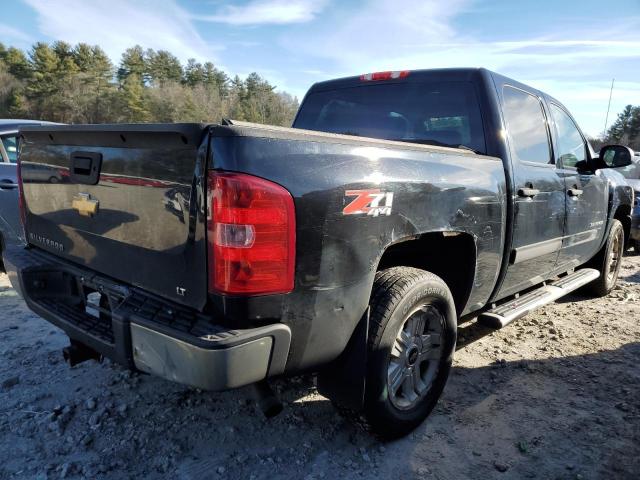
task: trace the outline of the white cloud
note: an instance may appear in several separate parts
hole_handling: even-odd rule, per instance
[[[243,5],[228,5],[220,8],[218,12],[211,15],[199,15],[192,17],[198,20],[236,25],[285,24],[302,23],[310,21],[326,6],[328,0],[253,0]]]
[[[330,25],[319,28],[310,33],[301,29],[284,35],[280,41],[288,49],[331,64],[326,78],[364,73],[373,71],[459,67],[486,67],[548,92],[567,105],[587,133],[597,136],[603,127],[611,78],[623,73],[629,78],[629,72],[635,72],[635,79],[640,78],[640,17],[627,17],[623,26],[614,32],[584,25],[577,31],[544,32],[544,28],[535,28],[536,35],[524,33],[514,40],[500,42],[500,31],[493,34],[494,42],[481,41],[456,26],[457,17],[470,11],[472,0],[404,0],[402,7],[384,0],[370,0],[351,12],[334,11]],[[615,90],[611,108],[612,114],[628,103],[640,104],[640,82],[630,82],[623,88],[621,83]],[[480,24],[483,18],[479,17],[473,21]]]
[[[168,50],[182,60],[192,57],[198,59],[210,59],[215,56],[216,49],[204,41],[190,22],[189,14],[171,0],[141,0],[133,2],[124,0],[99,0],[95,1],[77,0],[25,0],[36,12],[39,32],[53,39],[66,41],[73,44],[80,42],[100,45],[116,63],[125,49],[139,43],[143,48],[164,49]]]
[[[468,7],[470,0],[450,0],[446,2],[438,0],[405,0],[400,4],[386,0],[371,0],[366,4],[350,9],[343,8],[332,12],[331,18],[326,20],[324,28],[312,33],[302,30],[284,37],[284,42],[291,48],[329,59],[335,60],[337,64],[349,67],[360,67],[364,65],[385,62],[398,58],[415,49],[404,49],[405,45],[409,46],[453,41],[456,37],[455,29],[451,25],[451,20]]]
[[[4,24],[0,24],[0,37],[4,41],[11,41],[12,45],[17,42],[18,43],[23,44],[31,42],[32,39],[26,34],[22,31],[18,29],[8,25]]]

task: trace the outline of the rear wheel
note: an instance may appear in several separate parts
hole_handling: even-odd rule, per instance
[[[607,295],[616,285],[622,261],[624,250],[624,230],[622,224],[619,220],[614,219],[611,226],[607,240],[601,251],[589,262],[589,266],[597,269],[600,273],[600,277],[586,286],[587,290],[594,295],[599,297]]]
[[[408,433],[421,423],[431,412],[442,392],[448,377],[452,362],[456,339],[456,317],[453,299],[445,282],[432,273],[410,267],[395,267],[379,272],[376,276],[371,301],[371,309],[364,416],[373,430],[384,437],[393,438]]]

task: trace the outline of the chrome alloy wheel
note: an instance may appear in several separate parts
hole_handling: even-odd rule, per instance
[[[622,228],[616,232],[615,236],[612,241],[613,243],[611,250],[609,254],[607,276],[607,282],[611,283],[615,282],[618,272],[621,259],[623,252],[623,244],[624,238]]]
[[[398,409],[405,410],[414,407],[427,393],[437,375],[442,351],[442,334],[444,326],[444,317],[437,308],[431,305],[423,305],[410,313],[399,331],[391,350],[387,374],[387,388],[390,401]]]

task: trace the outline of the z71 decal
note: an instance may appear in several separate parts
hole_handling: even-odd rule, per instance
[[[393,199],[393,192],[385,192],[378,189],[369,189],[367,190],[349,190],[345,191],[345,197],[357,197],[347,204],[343,210],[343,215],[353,215],[364,214],[375,217],[382,215],[391,215]]]

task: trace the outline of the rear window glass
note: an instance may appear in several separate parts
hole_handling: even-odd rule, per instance
[[[398,83],[367,85],[310,93],[302,105],[294,127],[304,129],[359,136],[447,146],[466,146],[480,152],[485,152],[485,142],[478,100],[472,82],[429,82],[417,83],[404,82]]]

